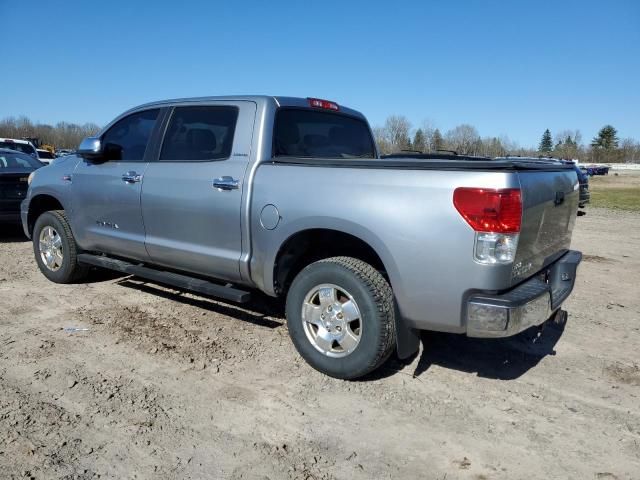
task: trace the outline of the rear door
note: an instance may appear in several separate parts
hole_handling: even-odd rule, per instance
[[[144,244],[145,234],[140,205],[141,186],[148,163],[150,139],[157,129],[161,110],[157,108],[134,113],[119,120],[102,135],[101,139],[105,154],[104,158],[98,161],[89,161],[85,159],[79,162],[71,177],[72,207],[70,218],[76,239],[81,247],[86,250],[93,250],[139,260],[149,260]]]
[[[205,104],[178,106],[174,108],[168,123],[158,160],[148,165],[142,190],[142,211],[146,232],[146,247],[153,263],[231,281],[240,280],[239,263],[241,252],[241,207],[245,189],[244,178],[250,160],[252,135],[257,104],[247,101],[215,101]]]

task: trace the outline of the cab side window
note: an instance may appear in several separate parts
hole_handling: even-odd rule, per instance
[[[103,148],[106,160],[138,161],[142,161],[152,132],[159,114],[159,109],[152,109],[134,113],[120,120],[116,123],[103,135],[102,140]]]
[[[203,161],[222,160],[230,157],[238,114],[238,108],[231,106],[195,106],[191,107],[179,107],[175,108],[166,132],[159,161]]]

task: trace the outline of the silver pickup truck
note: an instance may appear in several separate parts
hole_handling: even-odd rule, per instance
[[[21,211],[25,233],[33,240],[36,261],[44,276],[57,283],[81,282],[91,267],[109,268],[164,284],[236,302],[248,302],[252,289],[285,299],[288,328],[295,347],[311,366],[333,377],[357,378],[377,368],[395,351],[404,359],[419,348],[419,329],[452,332],[477,337],[506,337],[548,320],[572,291],[581,253],[569,250],[578,204],[578,179],[571,166],[550,160],[506,158],[497,160],[451,155],[379,158],[369,125],[361,113],[322,99],[261,96],[236,96],[171,100],[146,104],[123,113],[95,136],[84,140],[76,153],[34,172]]]

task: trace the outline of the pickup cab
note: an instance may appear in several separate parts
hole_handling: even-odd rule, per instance
[[[323,99],[261,96],[232,96],[169,100],[142,105],[120,115],[94,137],[83,140],[77,152],[35,172],[21,210],[24,232],[33,239],[35,259],[44,276],[57,283],[81,282],[91,267],[103,267],[234,302],[247,302],[254,290],[286,300],[287,326],[295,348],[312,367],[331,376],[348,379],[360,377],[379,367],[395,350],[402,359],[419,350],[419,330],[445,331],[477,337],[505,337],[542,323],[556,313],[573,288],[581,253],[569,249],[578,205],[578,180],[572,166],[549,160],[511,158],[495,160],[462,157],[380,158],[368,123],[362,113]]]

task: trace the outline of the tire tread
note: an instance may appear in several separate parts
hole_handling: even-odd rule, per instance
[[[374,300],[382,327],[376,348],[376,354],[365,368],[351,376],[344,378],[356,378],[367,374],[376,369],[389,358],[394,350],[396,341],[395,310],[395,304],[393,292],[390,285],[381,273],[371,265],[354,257],[338,256],[320,260],[305,268],[309,268],[318,264],[327,263],[335,265],[346,270],[355,276],[367,289]]]

